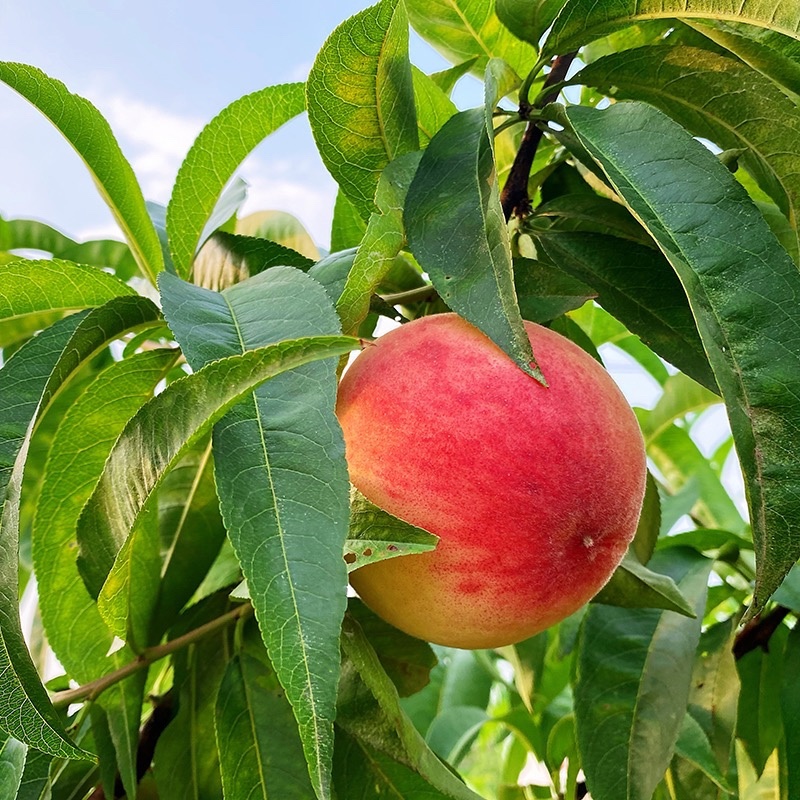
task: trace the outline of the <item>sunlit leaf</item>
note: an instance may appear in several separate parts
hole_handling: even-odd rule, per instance
[[[317,146],[325,165],[362,218],[366,221],[374,209],[373,200],[381,170],[397,156],[419,149],[410,61],[408,57],[408,27],[404,3],[393,0],[382,0],[377,4],[358,13],[337,27],[320,50],[308,76],[307,95],[309,119]]]
[[[305,104],[303,83],[293,83],[268,87],[240,98],[221,111],[200,133],[186,157],[177,176],[167,211],[167,228],[172,259],[179,274],[185,276],[189,274],[207,222],[225,186],[243,160],[263,139],[304,110]]]
[[[23,96],[44,114],[66,138],[82,159],[91,173],[100,193],[120,226],[143,273],[153,281],[164,265],[157,235],[146,209],[141,189],[106,120],[89,101],[70,92],[61,82],[46,75],[35,67],[7,62],[0,62],[0,79]]]

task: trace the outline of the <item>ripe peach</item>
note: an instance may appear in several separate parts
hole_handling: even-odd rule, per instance
[[[350,581],[363,600],[380,616],[405,632],[435,643],[463,648],[497,647],[525,639],[571,614],[598,592],[621,560],[635,532],[643,497],[646,471],[644,445],[635,416],[609,374],[583,350],[562,336],[533,323],[524,323],[538,361],[549,383],[548,389],[526,374],[481,332],[454,314],[442,314],[407,323],[366,347],[343,377],[336,410],[344,432],[351,481],[369,500],[398,517],[438,535],[441,541],[433,552],[389,559],[354,571]]]

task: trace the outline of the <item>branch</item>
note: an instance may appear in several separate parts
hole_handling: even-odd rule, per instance
[[[765,615],[757,617],[749,621],[737,634],[734,641],[733,652],[735,659],[739,660],[747,653],[759,647],[768,652],[770,638],[791,610],[782,606],[778,606]]]
[[[185,634],[162,644],[144,649],[134,661],[130,662],[117,670],[76,688],[55,693],[50,697],[54,708],[62,708],[78,702],[94,700],[105,690],[138,671],[229,624],[252,613],[253,607],[248,603],[244,603],[223,615]]]
[[[530,211],[530,199],[528,195],[528,183],[530,172],[543,131],[535,122],[529,122],[501,195],[501,205],[507,222],[513,214],[524,215]],[[544,84],[543,90],[534,106],[542,107],[556,99],[560,90],[560,86],[576,54],[572,52],[558,57],[554,60]],[[524,103],[520,108],[520,115],[528,115],[532,108]],[[546,92],[549,87],[556,87],[552,92]]]

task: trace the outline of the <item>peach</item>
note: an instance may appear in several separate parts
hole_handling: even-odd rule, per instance
[[[343,428],[351,481],[369,500],[398,517],[441,537],[435,551],[393,558],[354,570],[350,582],[367,605],[392,625],[418,638],[458,648],[498,647],[526,639],[573,613],[601,589],[621,560],[635,532],[643,498],[646,470],[644,445],[635,416],[613,380],[597,361],[565,337],[533,323],[524,324],[549,387],[531,378],[480,331],[454,314],[441,314],[407,323],[367,346],[342,377],[336,411]]]

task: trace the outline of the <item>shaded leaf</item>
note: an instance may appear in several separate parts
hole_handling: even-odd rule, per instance
[[[704,731],[690,714],[686,714],[680,729],[675,748],[676,754],[694,764],[719,787],[729,793],[733,791],[728,783],[715,758],[709,741]]]
[[[715,389],[716,382],[695,323],[684,288],[667,260],[658,252],[641,244],[595,233],[548,232],[537,235],[536,239],[542,250],[553,263],[586,283],[598,292],[598,302],[654,351],[707,387]]]
[[[92,175],[101,195],[124,233],[141,271],[153,281],[164,264],[157,235],[146,209],[141,189],[106,120],[90,102],[80,96],[70,93],[63,83],[46,75],[36,67],[0,61],[0,79],[23,96],[47,117],[65,137],[83,160]]]
[[[800,199],[800,118],[795,104],[768,79],[736,58],[698,48],[678,45],[671,47],[653,45],[610,55],[584,68],[574,80],[595,87],[619,100],[630,99],[642,100],[662,110],[694,134],[711,140],[724,149],[744,148],[739,162],[755,177],[762,189],[770,195],[788,218],[797,242]]]
[[[318,54],[309,74],[307,88],[309,122],[322,160],[360,216],[367,221],[374,208],[373,200],[380,174],[384,167],[398,156],[419,148],[410,62],[408,58],[408,29],[405,6],[397,0],[382,0],[377,4],[356,14],[335,29]]]
[[[340,298],[348,276],[352,268],[357,251],[354,247],[346,250],[332,253],[319,261],[307,273],[323,286],[334,305]]]
[[[518,257],[514,262],[514,282],[521,314],[524,319],[542,324],[582,306],[586,301],[596,296],[596,292],[584,283],[560,270],[538,261]]]
[[[297,369],[259,390],[220,421],[214,432],[215,471],[223,518],[246,579],[264,640],[278,676],[295,711],[314,786],[321,798],[328,795],[336,688],[339,665],[339,630],[345,607],[346,570],[342,555],[349,513],[347,475],[342,434],[334,415],[336,364],[330,361]],[[275,267],[218,295],[165,276],[162,283],[166,316],[190,364],[202,373],[223,362],[211,361],[289,338],[312,334],[308,341],[330,342],[345,352],[357,344],[357,340],[325,335],[338,331],[339,323],[325,290],[314,280],[296,269]]]
[[[742,187],[708,150],[662,113],[641,103],[618,103],[603,111],[572,106],[566,115],[627,203],[648,228],[679,275],[687,291],[699,331],[726,405],[747,488],[757,560],[752,611],[760,610],[800,555],[800,537],[790,521],[800,512],[800,461],[782,443],[792,440],[800,428],[800,413],[792,401],[800,392],[800,357],[792,343],[800,341],[800,311],[794,298],[800,297],[800,274],[786,251],[782,249]]]
[[[486,128],[484,109],[474,109],[454,115],[434,137],[423,155],[406,199],[404,221],[410,248],[443,300],[455,311],[484,332],[529,374],[541,380],[541,374],[535,363],[516,300],[508,233],[500,204],[491,145]]]
[[[687,705],[693,661],[698,641],[711,562],[690,550],[674,550],[674,557],[665,560],[658,553],[650,563],[670,576],[693,605],[697,617],[693,619],[666,611],[642,610],[632,613],[628,610],[596,605],[591,606],[584,619],[574,685],[577,739],[588,788],[596,800],[649,800],[670,761]]]
[[[681,592],[670,577],[648,569],[640,563],[633,552],[629,550],[607,583],[593,599],[594,603],[631,608],[661,608],[691,617],[695,615],[694,607]]]
[[[358,247],[366,230],[366,225],[353,205],[339,188],[335,201],[331,232],[331,253],[335,254],[340,251]]]
[[[190,274],[194,257],[202,241],[207,222],[225,186],[237,168],[249,153],[268,135],[304,110],[305,104],[303,83],[294,83],[268,87],[240,98],[232,103],[211,120],[196,139],[179,170],[167,210],[166,224],[172,258],[178,274],[185,276]]]
[[[538,48],[539,42],[542,36],[549,27],[564,4],[564,0],[536,0],[532,2],[524,0],[496,0],[496,12],[499,19],[514,35]]]
[[[0,796],[13,800],[17,795],[23,776],[28,749],[27,745],[12,737],[0,734]]]
[[[794,797],[800,790],[800,627],[795,626],[789,634],[786,643],[782,685],[781,690],[781,705],[784,727],[787,778],[785,786],[787,797]]]
[[[308,800],[314,794],[304,762],[302,746],[291,707],[253,626],[241,652],[229,662],[220,686],[216,707],[216,722],[222,780],[225,796],[232,798],[242,797],[279,798],[289,800]]]

